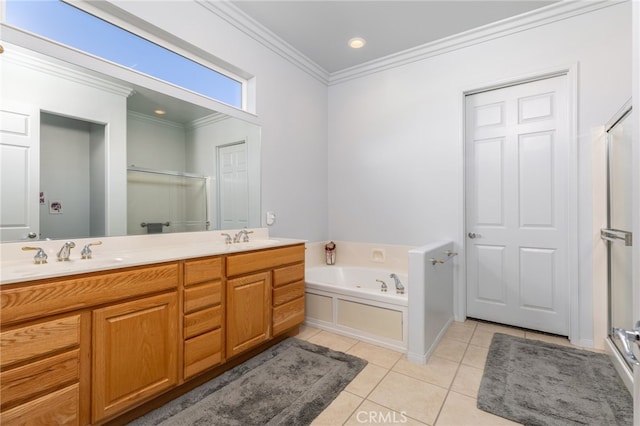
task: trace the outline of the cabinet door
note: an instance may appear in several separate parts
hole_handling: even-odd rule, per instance
[[[178,377],[178,329],[177,294],[173,292],[111,306],[94,311],[93,410],[92,414],[94,422],[118,413],[175,385]]]
[[[227,357],[231,357],[271,338],[271,272],[268,271],[234,279],[227,280]]]

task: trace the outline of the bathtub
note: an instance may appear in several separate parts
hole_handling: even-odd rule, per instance
[[[308,325],[406,353],[408,330],[408,278],[405,272],[363,267],[347,266],[323,266],[308,267],[305,272],[306,312],[305,321]],[[389,275],[395,272],[405,289],[403,294],[397,294],[394,281]],[[386,292],[381,291],[382,284],[376,280],[385,281],[387,288]]]

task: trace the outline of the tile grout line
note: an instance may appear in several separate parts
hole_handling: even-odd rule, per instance
[[[446,403],[450,393],[452,392],[452,388],[461,366],[465,356],[469,348],[470,344],[477,329],[477,325],[476,323],[472,330],[471,336],[466,343],[466,346],[463,355],[458,363],[456,370],[450,383],[442,403],[434,420],[433,426],[437,425],[443,410],[445,403]]]

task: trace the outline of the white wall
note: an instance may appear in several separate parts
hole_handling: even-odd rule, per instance
[[[253,39],[199,4],[189,1],[171,1],[133,2],[125,0],[111,1],[119,7],[256,76],[256,122],[261,128],[262,211],[275,211],[277,219],[270,232],[275,236],[304,238],[313,241],[326,239],[328,235],[327,224],[327,89],[325,85]]]
[[[441,239],[453,239],[460,250],[464,243],[462,202],[463,198],[462,95],[464,91],[577,64],[578,76],[578,197],[579,269],[580,327],[576,341],[588,344],[593,339],[592,308],[592,270],[591,129],[605,123],[631,95],[631,42],[630,2],[544,26],[524,31],[332,86],[329,90],[328,176],[329,180],[329,236],[336,240],[418,245]]]
[[[191,171],[185,169],[186,163],[185,145],[186,141],[186,131],[183,125],[137,113],[127,112],[127,165],[152,169],[184,172]]]

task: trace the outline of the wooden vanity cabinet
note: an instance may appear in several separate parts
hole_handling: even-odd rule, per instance
[[[226,261],[227,291],[226,305],[227,311],[227,335],[226,340],[227,356],[231,357],[247,350],[269,339],[279,333],[300,324],[304,319],[304,291],[300,293],[299,288],[304,289],[304,244],[244,253],[227,256]],[[281,289],[276,291],[273,286],[276,281]],[[289,271],[286,267],[294,267],[295,272]],[[286,283],[294,285],[285,288]]]
[[[5,329],[0,333],[0,393],[2,408],[0,415],[0,423],[4,425],[35,424],[77,425],[88,422],[88,401],[81,405],[81,388],[86,394],[90,383],[83,376],[81,384],[81,366],[88,355],[89,332],[90,320],[88,311],[41,320],[28,322]]]
[[[300,324],[304,319],[304,244],[143,266],[0,286],[0,424],[84,425],[106,423],[201,374],[210,374],[228,359],[245,352]]]
[[[304,322],[305,314],[305,283],[304,279],[305,267],[304,262],[272,270],[273,272],[273,334],[274,336]]]
[[[178,376],[178,303],[179,265],[175,263],[163,264],[35,281],[0,287],[0,348],[1,424],[83,425],[98,422],[151,398],[176,384]]]
[[[225,358],[223,341],[224,337],[223,321],[224,315],[224,292],[221,257],[190,260],[185,262],[184,271],[183,309],[184,313],[183,322],[183,346],[184,350],[183,365],[183,379],[188,379],[223,362]]]

